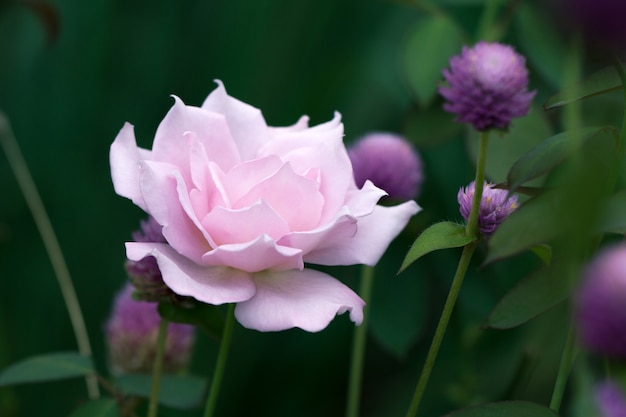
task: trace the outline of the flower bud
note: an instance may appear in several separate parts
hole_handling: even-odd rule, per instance
[[[360,138],[347,150],[352,164],[355,181],[358,187],[362,187],[366,180],[370,180],[375,185],[388,193],[389,198],[400,200],[408,200],[415,199],[419,194],[423,180],[422,161],[418,154],[407,140],[397,134],[377,132],[368,134]]]
[[[478,227],[481,234],[485,237],[491,236],[499,225],[519,206],[516,195],[507,198],[508,190],[495,189],[493,184],[485,182],[479,210],[478,221]],[[466,187],[461,187],[457,195],[457,199],[460,206],[460,212],[467,222],[471,211],[475,190],[475,182],[473,181]]]
[[[594,395],[597,408],[599,409],[601,417],[622,417],[626,416],[626,396],[622,389],[614,382],[610,380],[596,386]]]
[[[116,297],[111,315],[105,326],[105,330],[111,370],[114,374],[133,373],[145,373],[151,371],[156,354],[156,346],[159,326],[161,318],[158,313],[156,303],[137,301],[132,297],[133,287],[127,284]],[[183,370],[188,364],[195,339],[194,329],[191,325],[175,323],[169,323],[163,362],[163,370],[168,373],[173,373]]]
[[[498,43],[490,43],[482,41],[472,48],[464,47],[460,55],[453,56],[450,60],[450,69],[444,69],[443,74],[447,84],[439,88],[439,92],[447,101],[444,105],[445,110],[457,115],[456,121],[473,125],[476,130],[483,131],[494,128],[507,130],[513,118],[526,115],[529,110],[531,101],[536,92],[527,92],[528,80],[528,72],[525,65],[525,58],[516,53],[512,47]]]
[[[626,360],[626,245],[616,245],[601,251],[586,267],[583,272],[583,279],[575,296],[575,316],[580,343],[591,351],[599,354]]]

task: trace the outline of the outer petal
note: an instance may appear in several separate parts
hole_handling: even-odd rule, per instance
[[[210,94],[202,105],[202,109],[208,110],[222,114],[226,117],[226,121],[241,155],[241,160],[243,161],[255,158],[261,145],[270,139],[270,132],[260,110],[236,99],[228,95],[221,81],[216,80],[218,87]]]
[[[146,206],[141,192],[139,179],[140,175],[140,170],[139,163],[142,158],[149,155],[149,151],[137,147],[135,139],[133,126],[126,122],[123,127],[110,147],[110,162],[112,179],[115,191],[119,195],[130,199],[138,206],[146,211]]]
[[[365,302],[349,288],[337,280],[319,271],[308,269],[301,271],[267,272],[254,274],[257,291],[253,298],[238,304],[235,311],[236,319],[245,327],[262,331],[278,331],[295,327],[311,332],[316,332],[325,328],[336,315],[349,311],[351,320],[357,324],[361,323],[363,319],[363,309]]]
[[[383,254],[392,240],[402,231],[412,216],[422,209],[413,201],[409,201],[400,205],[391,207],[377,206],[370,215],[358,218],[357,232],[353,237],[340,235],[336,236],[331,235],[318,247],[304,256],[305,262],[327,265],[341,265],[364,264],[374,266]]]
[[[156,258],[157,262],[165,283],[176,293],[183,296],[191,296],[202,302],[217,305],[225,303],[236,303],[250,299],[255,294],[256,288],[251,275],[243,271],[225,267],[208,267],[199,265],[178,253],[170,245],[161,243],[126,242],[127,258],[138,261],[147,256],[152,256]]]

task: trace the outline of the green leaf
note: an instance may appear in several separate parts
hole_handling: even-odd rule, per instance
[[[423,20],[419,21],[409,38],[405,52],[405,67],[409,84],[416,95],[419,103],[423,107],[427,106],[436,94],[438,82],[442,79],[442,71],[448,64],[449,58],[461,50],[461,32],[452,20],[442,15],[429,15]],[[437,38],[437,42],[432,41]]]
[[[532,252],[544,262],[544,264],[549,266],[551,262],[552,256],[552,248],[550,245],[544,244],[539,244],[530,248]]]
[[[613,66],[602,69],[592,74],[581,82],[573,86],[567,87],[549,98],[544,105],[545,110],[553,109],[584,99],[606,93],[622,89],[622,83],[617,72]]]
[[[571,279],[571,275],[564,266],[554,266],[543,268],[521,281],[499,301],[488,317],[487,325],[492,328],[499,329],[509,329],[523,324],[553,307],[567,297],[570,293],[575,280]]]
[[[411,264],[424,255],[433,251],[464,246],[476,239],[465,234],[465,226],[451,222],[441,222],[433,225],[423,231],[410,248],[400,268],[400,272],[407,268]]]
[[[71,413],[69,417],[116,417],[120,416],[117,402],[113,399],[107,398],[100,398],[102,399],[95,400],[85,403]]]
[[[458,410],[444,416],[445,417],[558,417],[558,414],[543,405],[525,401],[504,401],[506,402],[489,403]]]
[[[509,188],[512,192],[521,185],[548,172],[553,168],[559,165],[575,153],[588,141],[600,134],[609,134],[614,133],[614,129],[610,128],[601,128],[594,127],[590,128],[585,128],[575,131],[563,132],[553,136],[541,142],[525,154],[513,164],[508,174],[508,182]]]
[[[0,373],[0,386],[4,386],[28,383],[51,381],[82,376],[89,374],[94,373],[94,370],[91,359],[76,352],[59,352],[31,357],[9,366]]]
[[[197,302],[187,305],[183,305],[175,303],[165,302],[161,302],[158,306],[158,313],[164,318],[172,322],[191,324],[197,326],[205,331],[211,336],[219,340],[223,331],[224,321],[218,306]]]
[[[189,375],[173,375],[163,374],[160,383],[159,404],[178,409],[189,409],[198,405],[203,399],[207,384],[205,378]],[[117,384],[119,389],[127,394],[148,398],[150,397],[152,381],[151,375],[145,374],[128,374],[120,376],[117,380]]]
[[[515,14],[516,18],[515,24],[516,30],[523,48],[523,52],[535,68],[555,87],[560,88],[565,71],[566,55],[567,50],[565,41],[561,38],[553,22],[549,20],[544,12],[539,7],[527,2],[521,2]]]
[[[621,190],[607,199],[602,209],[602,213],[599,217],[599,223],[596,229],[600,232],[605,232],[622,234],[626,233],[626,190]]]
[[[552,135],[552,130],[544,112],[533,106],[526,116],[515,120],[507,133],[498,137],[498,133],[491,133],[487,151],[486,174],[490,181],[498,183],[505,182],[509,171],[514,163],[543,139]],[[471,129],[466,137],[466,143],[471,157],[475,164],[477,159],[479,136],[475,130]],[[539,185],[533,182],[529,185]]]

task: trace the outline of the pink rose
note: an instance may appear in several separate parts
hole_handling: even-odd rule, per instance
[[[127,242],[127,258],[137,261],[150,255],[156,258],[165,282],[174,292],[211,304],[237,303],[235,316],[243,326],[262,331],[273,331],[296,327],[309,331],[320,331],[337,315],[349,310],[351,320],[358,324],[362,321],[364,302],[349,288],[327,274],[305,267],[305,262],[326,265],[376,264],[389,244],[419,209],[413,200],[394,207],[383,207],[375,204],[386,193],[367,181],[360,190],[356,187],[349,158],[342,140],[343,128],[338,114],[329,122],[313,127],[308,127],[308,117],[302,117],[293,127],[269,128],[259,110],[229,96],[220,81],[201,107],[187,106],[178,98],[158,128],[151,151],[137,147],[132,125],[126,123],[111,146],[110,159],[113,183],[117,193],[130,199],[162,225],[166,243]]]

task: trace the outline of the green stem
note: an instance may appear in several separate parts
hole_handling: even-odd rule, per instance
[[[478,40],[492,41],[496,39],[499,35],[496,30],[494,26],[494,22],[497,16],[498,8],[501,0],[489,0],[486,4],[479,23],[478,36]]]
[[[476,248],[476,242],[472,242],[464,247],[450,290],[447,298],[438,324],[421,374],[408,411],[406,417],[415,417],[433,367],[444,335],[456,301],[472,256]]]
[[[163,368],[163,361],[167,338],[168,323],[168,319],[161,318],[157,336],[156,353],[155,359],[153,364],[151,392],[148,411],[148,417],[156,417],[158,410],[158,402],[161,376]]]
[[[347,407],[346,414],[347,417],[357,417],[359,410],[365,347],[368,324],[371,296],[374,277],[374,268],[363,264],[361,271],[360,295],[368,307],[364,311],[363,322],[355,330],[352,348],[351,362],[349,378]]]
[[[573,364],[575,344],[575,340],[573,328],[570,322],[567,339],[562,355],[560,364],[549,408],[558,413],[564,393],[569,375]]]
[[[234,326],[235,320],[234,313],[235,305],[234,303],[229,305],[228,311],[223,333],[222,335],[220,347],[211,385],[211,389],[205,406],[204,417],[212,417],[214,412],[221,384],[223,377]]]
[[[622,141],[626,140],[626,72],[624,68],[623,64],[618,56],[614,56],[614,65],[620,79],[622,83],[623,88],[624,100],[625,105],[624,106],[624,112],[621,131],[620,134]]]
[[[0,111],[0,145],[2,146],[36,224],[49,257],[65,302],[76,339],[79,351],[84,356],[91,356],[92,352],[87,331],[76,292],[73,286],[72,281],[59,244],[36,186],[10,127],[8,120],[4,114]],[[90,399],[97,399],[100,395],[96,375],[88,375],[86,379],[88,394]]]
[[[476,171],[474,196],[471,209],[466,228],[466,234],[469,236],[477,236],[478,230],[479,210],[483,192],[485,177],[485,168],[486,164],[487,150],[489,131],[480,132],[479,145]]]

